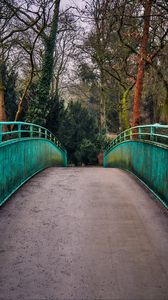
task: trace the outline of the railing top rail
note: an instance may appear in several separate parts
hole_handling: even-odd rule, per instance
[[[163,125],[159,124],[155,123],[157,124],[142,125],[131,127],[121,132],[119,135],[125,132],[131,130],[129,129],[143,128],[155,127],[156,128],[167,128],[168,130],[168,125]]]
[[[44,127],[33,123],[18,121],[14,122],[16,121],[2,121],[4,122],[0,122],[0,125],[8,125],[6,126],[13,125],[23,125],[31,127],[31,126],[41,129],[48,132],[46,133],[50,135],[53,137],[54,140],[54,137],[59,144],[59,147],[58,145],[56,146],[65,152],[66,152],[66,150],[59,140],[51,131]],[[25,130],[19,129],[21,130],[12,130],[7,132],[3,132],[3,135],[7,134],[11,133],[10,134],[18,132],[18,133],[21,132],[26,132],[26,130]],[[36,132],[37,134],[37,131],[34,131],[33,129],[34,134]],[[30,132],[28,129],[27,132]],[[1,134],[1,130],[0,128],[0,132]],[[0,143],[2,142],[1,140]]]
[[[4,122],[0,122],[0,124],[5,125],[16,125],[21,124],[22,125],[35,126],[39,128],[41,128],[45,130],[48,130],[50,132],[48,129],[42,126],[32,123],[27,122],[15,121],[17,122],[13,121],[6,122],[8,121]]]
[[[42,126],[32,123],[27,122],[23,122],[15,121],[17,122],[11,121],[7,122],[0,122],[0,126],[1,124],[4,125],[19,125],[17,124],[32,126],[40,128],[46,130],[52,134],[53,136],[54,134],[46,128]]]
[[[146,137],[147,136],[151,137],[150,138],[150,140],[154,141],[154,138],[156,138],[155,142],[157,142],[157,137],[160,138],[164,138],[168,139],[168,132],[165,134],[157,133],[151,132],[151,131],[147,133],[142,131],[138,131],[134,133],[133,131],[137,129],[141,129],[152,128],[157,130],[158,129],[168,129],[168,125],[164,125],[157,123],[156,124],[142,125],[131,127],[123,131],[114,139],[112,141],[106,151],[106,154],[117,144],[124,141],[129,140],[128,138],[132,139],[133,135],[134,137],[138,136],[138,138],[136,139],[144,140],[143,135]],[[126,136],[126,133],[130,133],[128,134]]]

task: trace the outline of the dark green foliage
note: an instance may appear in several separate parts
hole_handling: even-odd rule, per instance
[[[17,105],[18,99],[16,92],[16,86],[17,74],[12,71],[10,74],[8,72],[6,68],[5,73],[5,105],[7,117],[9,121],[10,121],[14,120],[17,109]]]
[[[119,114],[117,110],[112,108],[111,110],[109,109],[108,108],[107,115],[107,127],[109,132],[113,132],[114,133],[118,132],[120,124],[119,121]]]
[[[50,95],[50,87],[53,74],[53,63],[54,59],[53,56],[55,44],[56,32],[55,33],[55,37],[51,36],[45,39],[45,45],[43,61],[41,73],[39,80],[36,82],[36,86],[33,86],[34,94],[32,98],[31,99],[31,105],[29,105],[27,120],[42,126],[46,126],[46,120],[48,116],[49,112],[49,106],[51,98]]]
[[[25,118],[27,122],[36,123],[34,124],[42,125],[42,124],[38,122],[38,117],[41,113],[41,109],[39,108],[38,97],[38,83],[37,79],[33,79],[35,80],[31,83],[30,89],[29,87],[29,92],[27,96],[27,101],[29,104],[28,110]],[[46,119],[44,115],[43,120],[43,124],[45,124],[45,121]]]
[[[61,98],[60,100],[58,95],[53,95],[50,100],[49,105],[49,112],[48,116],[46,120],[46,126],[54,135],[58,136],[59,132],[59,128],[62,121],[64,117],[65,112],[64,109],[64,102]]]
[[[41,77],[38,85],[37,94],[37,99],[35,105],[34,114],[34,118],[35,122],[41,125],[45,125],[45,120],[48,114],[47,105],[48,107],[49,98],[50,86],[53,73],[53,53],[54,49],[55,41],[50,41],[48,40],[45,46],[45,51]]]
[[[35,91],[34,92],[34,96],[33,94],[30,100],[30,103],[28,111],[27,120],[28,121],[42,126],[46,126],[46,120],[48,116],[49,112],[49,107],[50,99],[48,87],[48,84],[44,84],[42,88],[41,83],[42,82],[37,83],[37,86],[32,85],[31,92]]]
[[[81,143],[80,146],[78,154],[79,153],[78,161],[82,162],[86,165],[91,164],[89,163],[96,164],[97,162],[97,157],[99,148],[98,148],[96,144],[92,142],[92,141],[85,138],[84,138]]]
[[[65,116],[60,127],[59,134],[62,142],[67,150],[68,154],[69,162],[77,165],[82,163],[87,164],[93,164],[97,162],[97,156],[101,149],[105,143],[105,138],[102,133],[99,132],[97,121],[94,115],[87,109],[82,107],[79,102],[74,102],[76,103],[71,102],[68,106],[65,112]]]
[[[116,94],[120,94],[119,93],[115,85],[115,88],[111,89],[108,95],[106,111],[106,122],[107,128],[109,132],[114,132],[112,133],[118,132],[119,126],[120,128],[119,113],[119,106],[118,95]]]
[[[143,105],[144,113],[141,119],[143,125],[145,122],[147,118],[148,122],[148,123],[152,124],[158,121],[156,120],[155,122],[155,117],[154,104],[154,100],[152,96],[152,95],[149,94],[149,95],[145,97]]]
[[[106,131],[106,129],[102,129],[101,132],[100,130],[98,134],[97,134],[95,143],[97,147],[100,151],[102,151],[108,147],[111,141],[111,139],[107,138]]]

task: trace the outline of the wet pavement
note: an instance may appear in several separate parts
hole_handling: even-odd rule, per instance
[[[0,300],[55,300],[59,299],[90,300],[102,299],[106,300],[168,300],[168,212],[156,200],[154,196],[148,191],[131,175],[117,169],[107,169],[92,167],[90,168],[51,168],[39,173],[14,194],[0,209]]]

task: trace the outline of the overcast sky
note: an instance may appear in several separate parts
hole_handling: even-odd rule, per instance
[[[81,7],[84,5],[84,1],[82,0],[61,0],[61,7],[65,8],[70,6],[77,5]]]

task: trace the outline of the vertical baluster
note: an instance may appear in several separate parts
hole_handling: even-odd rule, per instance
[[[138,136],[141,141],[142,135],[141,136],[142,133],[142,128],[140,126],[138,129]]]
[[[156,130],[160,127],[156,126],[158,127],[154,127],[154,134],[158,134],[159,132]],[[158,141],[158,136],[156,135],[154,135],[154,139],[157,143]]]
[[[33,137],[33,125],[30,125],[30,137]]]
[[[21,124],[19,122],[18,127],[18,138],[21,138]]]
[[[39,134],[39,138],[41,138],[41,128],[38,129]]]
[[[132,129],[130,129],[130,140],[132,140]]]
[[[153,141],[154,141],[154,139],[155,127],[151,126],[150,129],[150,140]]]
[[[45,139],[47,139],[47,130],[45,130]]]

